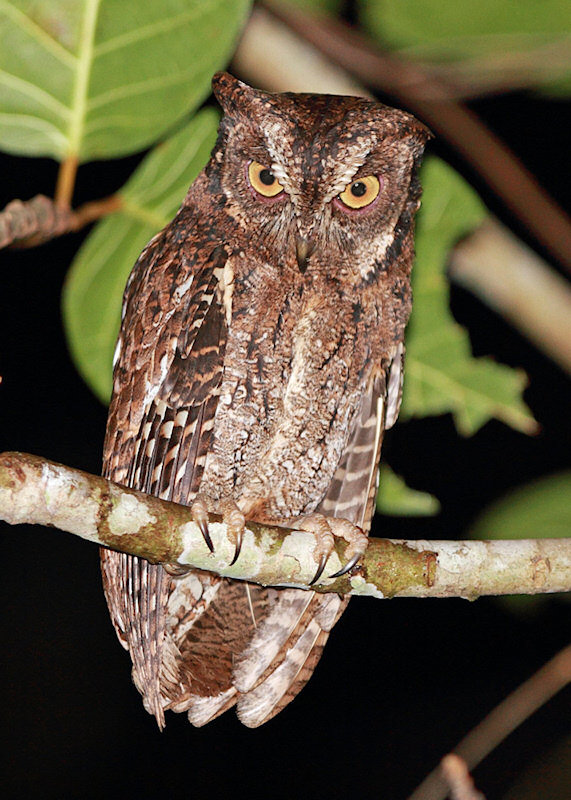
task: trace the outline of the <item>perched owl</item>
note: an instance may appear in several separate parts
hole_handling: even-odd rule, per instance
[[[349,570],[363,551],[374,508],[382,434],[398,415],[402,374],[404,328],[411,308],[410,272],[413,258],[413,222],[421,193],[416,173],[429,131],[410,115],[361,98],[300,94],[271,94],[253,89],[228,74],[215,75],[212,88],[225,113],[210,161],[190,189],[175,219],[149,243],[136,263],[125,292],[104,455],[104,475],[121,484],[190,506],[210,546],[206,510],[222,510],[234,533],[238,559],[244,518],[286,524],[301,517],[321,534],[322,547],[315,554],[317,579],[333,546],[333,533],[349,540]],[[107,602],[120,642],[131,652],[134,682],[162,728],[165,710],[186,711],[192,724],[201,726],[235,704],[240,721],[253,728],[272,718],[293,698],[311,676],[331,629],[348,603],[341,596],[294,589],[267,589],[194,570],[181,574],[128,555],[102,549],[102,568]]]

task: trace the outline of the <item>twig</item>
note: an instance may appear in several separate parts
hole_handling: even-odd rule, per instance
[[[209,527],[215,553],[210,553],[189,508],[125,488],[99,477],[65,467],[35,456],[4,452],[0,457],[0,518],[12,524],[26,523],[47,525],[65,530],[102,545],[143,557],[154,563],[164,563],[207,570],[223,576],[262,584],[308,588],[316,570],[315,550],[318,541],[313,533],[247,521],[240,558],[230,567],[235,550],[235,538],[219,515],[211,514]],[[476,542],[371,540],[364,557],[349,575],[331,578],[347,562],[345,542],[338,542],[318,583],[311,587],[317,591],[357,594],[378,597],[466,597],[471,599],[487,594],[556,592],[571,590],[571,541],[558,539]]]
[[[71,226],[70,230],[75,231],[79,230],[88,224],[118,211],[122,209],[122,200],[119,194],[115,194],[102,199],[88,202],[76,209],[72,214]]]
[[[15,200],[8,204],[0,214],[0,248],[11,246],[23,248],[36,246],[63,234],[76,231],[95,220],[117,211],[121,208],[121,199],[119,195],[113,195],[103,199],[87,203],[75,210],[60,205],[50,198],[38,195],[27,201]]]
[[[532,676],[507,697],[489,714],[454,748],[454,752],[466,761],[467,766],[471,771],[478,764],[505,738],[533,713],[571,681],[571,644],[558,653]],[[442,800],[448,792],[438,767],[421,783],[408,800]]]
[[[298,34],[310,42],[333,61],[368,85],[391,95],[407,106],[445,139],[472,165],[488,184],[542,245],[548,249],[561,263],[571,270],[571,221],[500,139],[490,132],[473,112],[450,99],[446,86],[427,75],[417,66],[391,55],[381,54],[366,37],[334,19],[310,14],[296,7],[266,0],[264,4]]]
[[[71,213],[68,209],[58,207],[53,200],[42,195],[38,195],[27,201],[15,200],[9,203],[0,214],[0,249],[14,244],[22,246],[26,243],[38,243],[60,235],[69,229]]]

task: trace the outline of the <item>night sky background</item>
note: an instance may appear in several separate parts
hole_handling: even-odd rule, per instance
[[[2,525],[1,621],[2,795],[9,798],[190,797],[313,797],[405,798],[449,749],[501,700],[569,641],[569,605],[556,597],[511,605],[497,600],[354,600],[334,631],[316,673],[299,697],[273,721],[254,731],[241,726],[232,711],[202,729],[191,728],[184,715],[168,714],[166,731],[160,734],[131,682],[129,658],[116,640],[103,599],[96,546],[55,530]],[[377,518],[373,534],[393,537],[462,538],[470,521],[487,505],[513,487],[568,466],[570,434],[568,382],[561,370],[468,293],[454,288],[451,303],[456,318],[469,329],[474,352],[526,370],[530,384],[524,396],[541,425],[541,434],[531,438],[491,421],[470,440],[457,437],[451,416],[400,423],[387,437],[385,458],[413,486],[436,494],[443,508],[438,518],[409,520]],[[31,250],[2,252],[0,293],[0,450],[23,450],[95,473],[99,472],[106,411],[80,379],[67,353],[60,315],[60,292],[68,267],[86,231]],[[475,772],[476,781],[489,800],[505,797],[524,798],[568,798],[571,784],[570,690],[560,693],[514,733]],[[561,204],[568,206],[568,137],[571,104],[517,94],[472,104],[494,130],[502,136]],[[53,193],[57,169],[55,162],[0,156],[1,206],[13,199]],[[119,188],[139,161],[139,156],[115,162],[88,164],[80,169],[75,204],[105,196]],[[492,197],[485,197],[492,210],[519,233],[525,235]],[[461,167],[441,142],[430,149]],[[542,770],[542,791],[533,781]]]

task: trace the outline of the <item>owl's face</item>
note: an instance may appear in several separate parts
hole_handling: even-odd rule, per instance
[[[399,220],[406,214],[408,223],[418,205],[420,193],[414,167],[430,133],[410,115],[364,99],[336,96],[289,94],[273,95],[253,89],[227,74],[219,74],[213,81],[215,93],[225,112],[210,168],[219,171],[220,184],[226,199],[225,210],[247,231],[251,244],[275,260],[298,264],[299,270],[327,270],[330,279],[336,272],[341,279],[352,276],[354,281],[368,280],[379,267],[398,234]]]

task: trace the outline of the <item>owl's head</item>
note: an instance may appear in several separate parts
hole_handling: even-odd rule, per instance
[[[219,138],[208,170],[216,175],[225,198],[225,211],[247,230],[252,245],[298,265],[300,270],[324,267],[352,273],[355,279],[366,280],[387,258],[390,250],[400,249],[397,242],[411,230],[413,216],[419,204],[420,191],[416,172],[429,131],[411,115],[362,98],[303,94],[270,94],[250,87],[224,72],[213,77],[213,90],[224,111]]]

